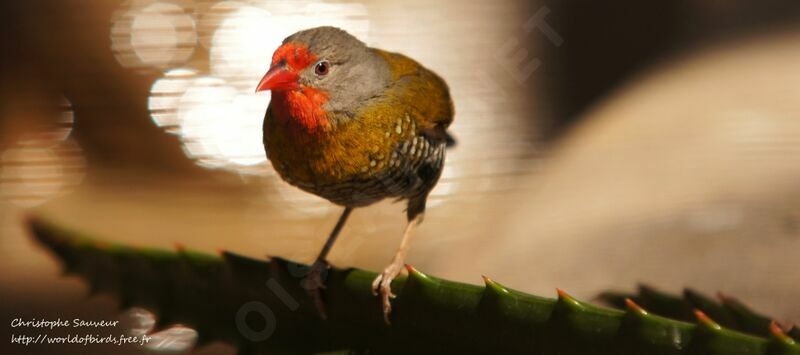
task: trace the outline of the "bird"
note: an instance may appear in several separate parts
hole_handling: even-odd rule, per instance
[[[456,142],[448,129],[454,118],[454,106],[447,83],[438,75],[407,56],[371,47],[345,31],[336,27],[324,26],[299,31],[285,38],[272,56],[269,69],[256,86],[256,92],[271,91],[271,97],[263,122],[263,142],[267,157],[280,177],[291,185],[343,207],[343,211],[307,275],[305,284],[323,320],[327,317],[320,291],[324,286],[322,275],[331,267],[326,258],[352,211],[386,199],[406,201],[406,226],[399,246],[389,264],[372,282],[372,293],[380,296],[384,321],[390,325],[391,301],[395,297],[390,284],[405,268],[405,261],[416,229],[423,219],[428,195],[437,183],[444,167],[446,149]]]

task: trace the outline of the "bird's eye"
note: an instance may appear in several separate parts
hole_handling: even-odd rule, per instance
[[[324,60],[323,61],[319,61],[315,66],[315,74],[320,75],[327,75],[329,71],[330,67],[330,65],[328,61]]]

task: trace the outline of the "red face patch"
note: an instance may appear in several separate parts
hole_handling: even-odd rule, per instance
[[[290,42],[281,46],[274,52],[271,63],[273,66],[282,60],[285,60],[287,67],[291,70],[297,72],[301,71],[307,67],[316,60],[316,56],[308,51],[307,46],[300,44]]]
[[[300,128],[307,133],[316,133],[324,130],[329,127],[326,111],[321,107],[328,101],[328,95],[320,90],[302,86],[299,90],[277,91],[272,92],[273,108],[274,114],[279,121],[291,124],[295,127]],[[272,59],[272,67],[285,60],[287,70],[296,73],[303,70],[316,61],[317,57],[308,50],[306,45],[289,42],[276,49]]]

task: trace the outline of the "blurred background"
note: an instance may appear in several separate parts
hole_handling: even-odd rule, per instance
[[[266,159],[261,143],[261,124],[270,93],[252,93],[281,39],[298,30],[321,25],[340,26],[372,46],[404,53],[440,74],[449,84],[457,110],[453,130],[460,144],[448,153],[446,169],[429,202],[429,210],[407,260],[424,272],[478,285],[482,273],[512,288],[551,296],[557,286],[582,299],[608,289],[631,291],[641,282],[674,293],[687,286],[712,294],[720,290],[786,322],[800,322],[800,66],[800,3],[791,0],[567,1],[484,1],[180,0],[34,0],[0,2],[0,294],[3,322],[16,318],[115,318],[115,302],[105,296],[87,297],[84,283],[58,276],[58,264],[31,241],[23,223],[25,214],[38,214],[65,226],[125,244],[171,248],[176,242],[201,251],[224,249],[256,257],[271,255],[311,262],[338,217],[341,209],[279,181]],[[356,211],[330,256],[332,264],[379,270],[389,261],[399,242],[405,221],[402,204],[383,203]],[[27,348],[1,343],[2,353],[105,352],[104,347]],[[201,353],[233,354],[234,348],[216,344]],[[118,351],[137,353],[149,350],[129,347]]]

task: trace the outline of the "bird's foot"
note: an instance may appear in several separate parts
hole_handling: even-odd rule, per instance
[[[330,266],[325,260],[317,259],[312,265],[304,281],[303,286],[306,290],[308,294],[312,299],[319,314],[322,319],[327,319],[327,315],[324,303],[321,296],[321,289],[325,289],[324,278]]]
[[[391,292],[391,283],[394,278],[399,275],[403,268],[404,267],[403,260],[394,260],[391,264],[384,269],[373,281],[372,286],[373,295],[376,295],[380,294],[382,302],[384,320],[387,324],[391,324],[390,319],[391,309],[392,311],[391,303],[391,299],[397,296]]]

